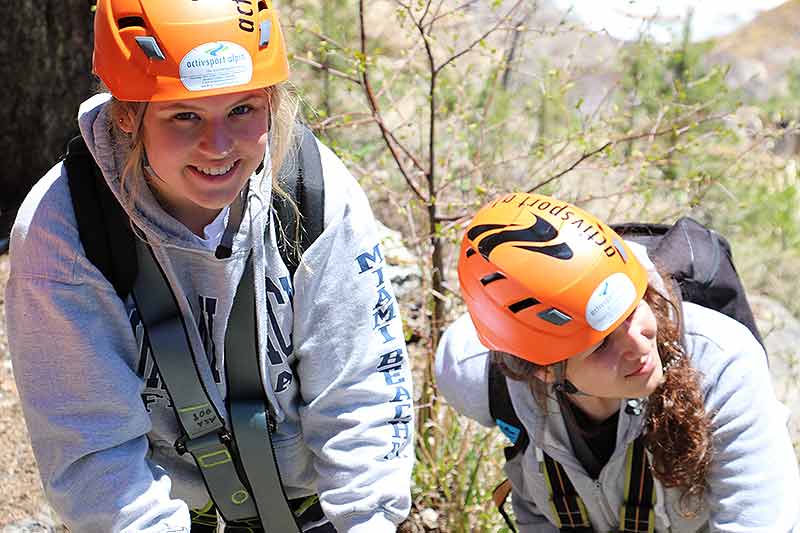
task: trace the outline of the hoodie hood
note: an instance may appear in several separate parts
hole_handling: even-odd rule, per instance
[[[144,231],[149,241],[165,246],[208,252],[202,241],[183,224],[166,212],[152,192],[143,177],[132,177],[123,184],[120,178],[130,152],[127,136],[114,126],[110,114],[111,94],[101,93],[93,96],[81,104],[78,115],[78,122],[82,136],[99,167],[109,187],[135,225]],[[271,193],[271,166],[267,149],[262,172],[252,175],[247,186],[246,211],[239,227],[225,229],[236,231],[233,240],[233,251],[252,245],[249,241],[249,225],[252,220],[264,218],[256,216],[254,211],[269,209]]]

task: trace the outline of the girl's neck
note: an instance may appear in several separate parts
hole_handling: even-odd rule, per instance
[[[571,404],[579,409],[594,422],[601,422],[606,420],[617,412],[620,407],[620,400],[611,398],[603,398],[591,396],[569,395],[567,397]]]

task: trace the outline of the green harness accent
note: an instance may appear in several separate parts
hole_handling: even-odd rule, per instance
[[[638,437],[627,447],[626,458],[625,499],[620,510],[620,533],[653,533],[655,529],[655,517],[654,508],[656,501],[654,484],[642,438]],[[562,466],[548,455],[537,448],[537,455],[540,459],[540,468],[543,473],[551,496],[550,504],[560,532],[593,533],[593,529],[584,503],[578,494]]]
[[[626,458],[626,476],[625,493],[627,497],[620,510],[620,532],[626,532],[639,533],[644,532],[653,533],[655,529],[655,517],[654,508],[656,501],[656,494],[654,488],[654,483],[647,456],[641,438],[637,438],[627,449]]]

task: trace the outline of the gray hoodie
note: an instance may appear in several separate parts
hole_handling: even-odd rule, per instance
[[[270,175],[251,177],[246,214],[234,238],[232,257],[221,260],[185,227],[163,211],[146,186],[138,183],[138,196],[127,214],[143,229],[171,283],[190,328],[190,338],[202,372],[217,408],[224,413],[224,334],[232,300],[249,252],[254,251],[259,328],[260,361],[270,404],[278,422],[273,441],[288,498],[319,494],[324,512],[340,532],[392,532],[410,509],[410,478],[413,461],[413,390],[398,308],[388,279],[372,213],[361,189],[336,156],[320,144],[326,194],[324,231],[307,251],[292,281],[277,251],[274,224],[270,224],[270,191],[260,190]],[[204,508],[210,499],[190,455],[178,456],[172,446],[180,433],[170,402],[143,338],[142,327],[131,298],[124,303],[101,273],[87,260],[78,236],[63,164],[59,163],[34,187],[21,208],[12,233],[11,270],[6,295],[9,344],[25,416],[47,496],[71,530],[83,533],[116,531],[189,532],[189,509]],[[119,173],[126,155],[111,130],[104,94],[85,101],[78,116],[82,134],[115,194],[120,195]]]
[[[689,303],[684,303],[685,332],[684,343],[693,366],[702,373],[701,383],[707,411],[712,413],[714,456],[709,476],[705,504],[694,520],[680,515],[678,507],[679,489],[665,489],[656,479],[656,532],[752,532],[771,533],[800,532],[800,482],[797,463],[786,426],[789,412],[774,396],[763,349],[743,325],[717,312]],[[521,533],[557,533],[548,489],[540,469],[537,449],[542,450],[562,465],[586,507],[595,532],[617,531],[624,492],[626,447],[643,431],[644,415],[626,414],[622,400],[618,424],[616,449],[596,481],[589,476],[574,454],[557,401],[548,400],[549,415],[545,415],[525,383],[508,380],[512,404],[532,440],[525,452],[506,464],[505,471],[512,484],[512,504]],[[437,352],[435,368],[439,390],[456,410],[486,426],[494,426],[488,403],[488,374],[489,352],[480,342],[469,315],[462,315],[444,334]]]

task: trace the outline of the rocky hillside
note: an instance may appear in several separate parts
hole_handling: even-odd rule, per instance
[[[710,59],[716,63],[732,65],[728,78],[732,85],[744,88],[748,94],[758,99],[765,99],[771,95],[785,93],[788,89],[786,74],[793,61],[797,61],[800,48],[800,0],[790,0],[774,9],[763,12],[752,21],[733,32],[719,39],[713,48]]]

